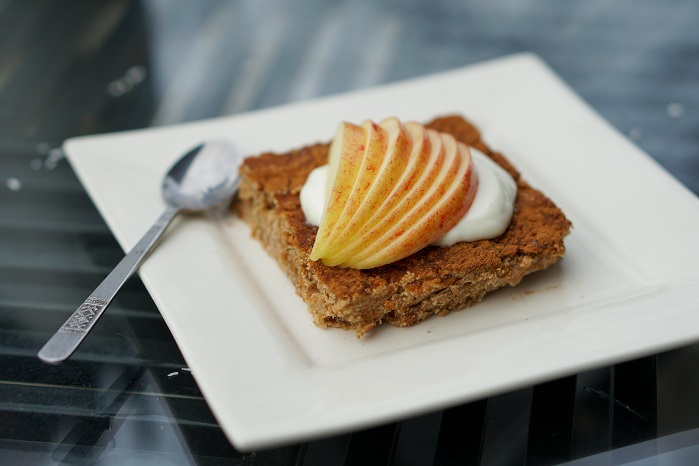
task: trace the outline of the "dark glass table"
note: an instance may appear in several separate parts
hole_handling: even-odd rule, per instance
[[[239,452],[229,443],[209,409],[159,313],[138,277],[132,279],[74,357],[61,366],[47,366],[36,359],[38,349],[121,258],[123,254],[64,158],[61,142],[71,136],[168,124],[252,110],[445,70],[514,52],[531,51],[540,55],[592,106],[695,193],[699,193],[699,3],[693,0],[486,2],[422,1],[241,1],[129,0],[80,1],[0,0],[0,464],[392,465],[619,464],[699,464],[699,344],[585,372],[375,428],[252,452]]]

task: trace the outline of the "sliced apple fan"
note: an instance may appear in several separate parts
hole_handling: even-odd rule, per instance
[[[330,147],[326,205],[311,255],[312,260],[321,260],[326,265],[363,269],[377,267],[402,259],[430,244],[454,227],[470,208],[476,193],[478,181],[468,147],[454,139],[451,135],[434,131],[414,122],[403,124],[395,118],[389,118],[378,124],[366,120],[360,126],[347,123],[341,124]]]

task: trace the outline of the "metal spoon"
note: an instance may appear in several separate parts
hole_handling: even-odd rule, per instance
[[[182,212],[199,212],[209,209],[230,199],[236,190],[239,179],[237,170],[240,157],[232,145],[224,141],[209,141],[190,150],[170,168],[164,179],[162,186],[162,193],[168,207],[155,223],[142,238],[114,269],[43,347],[38,354],[39,359],[49,363],[59,363],[65,360],[75,351],[126,281],[140,265],[176,215]]]

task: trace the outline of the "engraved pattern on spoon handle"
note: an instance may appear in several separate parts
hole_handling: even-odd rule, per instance
[[[180,210],[170,206],[158,219],[127,255],[120,262],[84,302],[59,329],[55,335],[46,343],[39,353],[39,358],[46,362],[53,363],[62,362],[72,354],[86,336],[120,289],[126,281],[140,265]]]

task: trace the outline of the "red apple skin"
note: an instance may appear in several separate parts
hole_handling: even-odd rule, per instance
[[[477,190],[478,180],[468,148],[459,142],[455,159],[458,160],[458,171],[451,179],[451,183],[445,183],[433,192],[433,198],[422,207],[417,207],[381,237],[359,254],[342,264],[342,266],[362,269],[378,267],[402,259],[432,243],[456,225],[470,208]]]
[[[338,129],[329,151],[329,162],[331,171],[335,165],[335,173],[329,174],[329,178],[333,179],[332,187],[330,191],[328,205],[345,205],[350,194],[353,184],[359,173],[363,162],[367,136],[365,127],[342,122]],[[335,224],[342,213],[341,209],[330,209],[326,208],[321,219],[321,223],[311,255],[312,260],[316,260],[322,256],[324,248]]]
[[[350,263],[343,264],[343,266],[361,269],[373,268],[397,261],[414,253],[437,240],[457,224],[470,208],[477,191],[478,179],[472,163],[470,163],[457,187],[434,212],[426,215],[411,228],[407,230],[399,228],[394,229],[388,239],[381,244],[377,242],[373,250],[379,249],[375,254],[365,258],[358,258]]]
[[[366,121],[361,127],[347,124],[339,131],[331,149],[330,163],[337,166],[331,191],[311,255],[312,260],[321,260],[325,265],[364,269],[376,267],[400,260],[432,243],[456,225],[470,208],[477,190],[478,180],[468,147],[458,142],[450,135],[426,129],[416,123],[408,123],[404,126],[395,119],[387,119],[379,125]],[[361,132],[356,129],[364,130],[364,145],[359,144]]]
[[[386,232],[390,227],[394,223],[408,212],[413,204],[409,202],[400,202],[406,199],[418,199],[423,197],[425,192],[436,180],[444,163],[445,153],[442,147],[442,142],[435,131],[430,133],[421,125],[411,122],[406,124],[406,130],[412,141],[413,150],[410,156],[414,159],[415,163],[411,170],[402,181],[387,197],[386,201],[371,219],[357,231],[337,253],[324,258],[324,264],[332,266],[342,264],[354,257]]]
[[[371,168],[373,177],[358,182],[358,187],[353,191],[342,217],[349,220],[341,224],[339,220],[333,234],[333,241],[325,251],[324,258],[324,264],[329,265],[328,258],[342,251],[349,241],[361,227],[367,223],[386,201],[388,195],[399,182],[409,164],[412,146],[412,142],[403,125],[395,118],[388,118],[380,123],[380,127],[388,139],[386,149],[381,155],[381,159],[377,156]],[[376,146],[376,150],[383,150],[383,146]]]
[[[388,136],[385,130],[372,121],[367,120],[361,123],[365,136],[363,143],[356,152],[349,153],[356,145],[351,142],[341,144],[343,148],[337,172],[333,181],[333,186],[311,253],[311,259],[316,260],[327,256],[330,250],[334,247],[335,239],[345,228],[361,205],[366,193],[372,185],[385,156],[388,145]],[[324,222],[327,215],[328,221]]]

